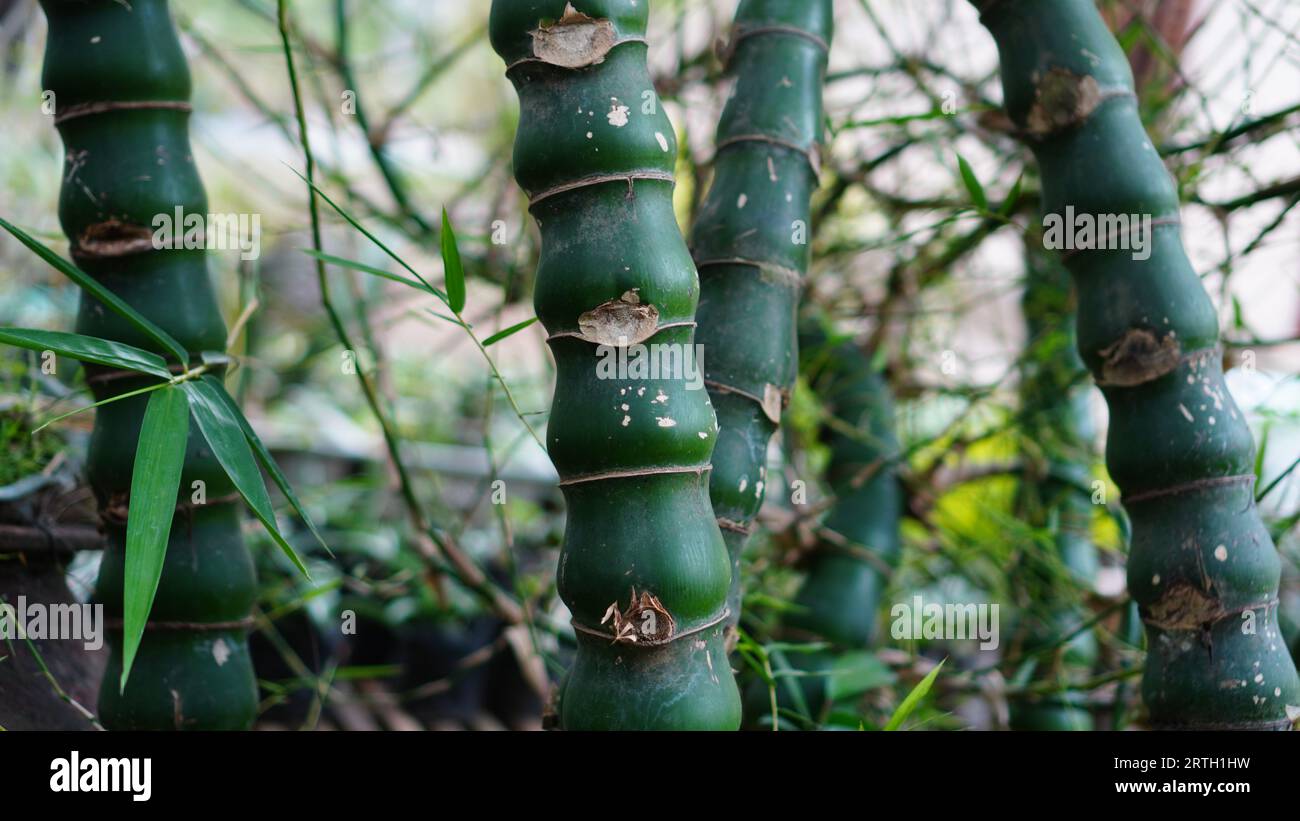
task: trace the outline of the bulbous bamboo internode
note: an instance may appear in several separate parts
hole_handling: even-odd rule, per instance
[[[1147,626],[1148,654],[1142,692],[1153,722],[1162,727],[1288,729],[1287,705],[1300,705],[1300,681],[1278,628],[1277,605],[1280,560],[1253,502],[1253,444],[1248,426],[1225,386],[1216,313],[1182,247],[1177,192],[1139,117],[1130,66],[1091,0],[974,0],[999,47],[1007,110],[1034,152],[1042,171],[1044,214],[1137,215],[1150,216],[1149,259],[1140,259],[1126,247],[1072,252],[1066,260],[1078,290],[1078,350],[1105,394],[1110,410],[1107,462],[1133,524],[1127,582]]]
[[[43,83],[55,96],[55,120],[65,147],[65,168],[58,212],[76,264],[194,353],[224,351],[226,332],[208,275],[204,249],[154,248],[153,217],[182,208],[186,213],[207,214],[206,198],[188,139],[190,76],[164,0],[41,0],[49,25]],[[178,498],[165,561],[146,632],[125,690],[119,690],[126,516],[137,443],[148,394],[103,405],[97,413],[87,461],[88,478],[98,498],[107,541],[95,595],[106,607],[113,650],[101,690],[99,712],[106,727],[132,729],[231,729],[249,726],[256,710],[256,691],[246,637],[256,586],[253,564],[241,538],[238,496],[197,426],[191,426]],[[126,343],[166,355],[166,351],[92,297],[83,295],[76,327],[78,333]],[[157,381],[87,366],[88,380],[97,401],[142,387]],[[199,487],[204,502],[194,502]]]
[[[1076,350],[1076,322],[1068,273],[1058,259],[1043,249],[1040,235],[1025,238],[1026,282],[1022,303],[1028,341],[1020,387],[1023,434],[1035,447],[1022,449],[1021,481],[1017,493],[1017,514],[1033,527],[1052,531],[1052,550],[1045,556],[1042,547],[1027,547],[1010,573],[1013,590],[1028,600],[1020,611],[1018,630],[1023,654],[1038,654],[1033,680],[1060,686],[1089,677],[1100,653],[1094,633],[1082,628],[1079,602],[1066,595],[1053,568],[1059,565],[1072,581],[1071,590],[1090,590],[1095,584],[1099,561],[1092,539],[1093,512],[1090,468],[1094,431],[1091,420],[1086,369]],[[1009,704],[1009,727],[1014,730],[1092,730],[1095,724],[1084,693],[1064,689],[1046,694],[1022,693]],[[1072,637],[1058,647],[1064,636]]]
[[[831,0],[794,3],[778,0],[742,0],[726,52],[727,70],[737,83],[719,122],[713,181],[693,229],[692,248],[700,273],[699,339],[704,348],[705,378],[718,415],[720,431],[710,482],[711,499],[732,559],[732,584],[728,599],[731,626],[738,622],[741,606],[740,557],[766,493],[766,453],[799,371],[795,320],[803,278],[809,266],[811,234],[810,198],[818,183],[822,136],[822,90],[834,24]]]
[[[739,698],[722,641],[731,567],[707,497],[707,476],[718,427],[707,393],[680,374],[667,378],[602,378],[603,351],[637,345],[668,346],[681,353],[693,350],[698,276],[675,220],[672,204],[676,135],[655,94],[646,63],[647,2],[633,0],[494,0],[490,21],[490,37],[520,98],[520,120],[514,155],[515,177],[528,196],[543,239],[535,295],[536,313],[548,332],[558,375],[547,439],[569,509],[558,577],[559,592],[572,613],[579,651],[560,692],[559,723],[566,729],[735,729],[739,723]]]
[[[809,381],[836,422],[823,431],[832,456],[825,477],[835,500],[824,520],[816,551],[809,559],[807,576],[795,599],[797,607],[786,619],[787,626],[809,638],[830,642],[839,650],[863,648],[872,641],[878,611],[890,575],[902,552],[899,523],[903,508],[903,490],[896,471],[900,453],[896,432],[893,399],[884,375],[875,369],[870,359],[851,342],[842,342],[826,351],[827,339],[819,328],[806,328],[803,340],[810,350],[819,350],[818,365],[806,375]]]

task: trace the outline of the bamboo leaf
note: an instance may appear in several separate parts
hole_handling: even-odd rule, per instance
[[[800,673],[791,666],[785,656],[785,650],[797,648],[793,645],[768,645],[766,649],[774,671],[774,678],[789,678],[785,682],[777,684],[793,703],[798,716],[806,720],[812,716],[806,701],[801,683],[798,679]]]
[[[303,248],[301,252],[330,264],[380,277],[403,284],[445,300],[445,295],[419,281],[353,260],[348,259],[310,249]]]
[[[270,499],[246,437],[237,419],[209,381],[200,380],[181,383],[201,431],[225,471],[249,507],[281,549],[303,575],[310,579],[310,575],[301,560],[279,531]]]
[[[56,354],[89,363],[138,372],[170,379],[172,375],[167,367],[166,361],[159,355],[125,344],[72,333],[20,328],[0,328],[0,343],[40,352],[48,350]]]
[[[439,319],[443,320],[460,327],[468,331],[472,331],[472,326],[461,319],[441,313],[432,309],[426,309],[429,314]]]
[[[999,210],[999,215],[1005,217],[1009,217],[1013,212],[1021,199],[1023,186],[1023,173],[1017,179],[1008,195]]]
[[[857,651],[837,657],[830,671],[827,686],[828,697],[833,701],[854,697],[871,690],[893,684],[897,675],[871,651]]]
[[[945,663],[945,658],[919,682],[907,696],[895,711],[883,729],[885,731],[896,731],[915,710],[930,691]]]
[[[964,157],[958,153],[957,157],[959,169],[963,182],[973,201],[980,211],[986,211],[988,204],[987,196],[982,186],[970,165]]]
[[[537,317],[533,317],[496,333],[484,340],[482,344],[486,348],[525,329],[538,321]]]
[[[249,445],[252,449],[262,467],[270,474],[277,486],[312,534],[329,555],[333,555],[285,476],[246,418],[239,409],[234,400],[216,377],[206,374],[203,378],[205,382],[210,382],[214,393],[223,402],[239,424]]]
[[[448,305],[454,313],[459,314],[464,310],[466,299],[466,290],[463,265],[460,256],[455,235],[445,207],[442,211],[442,228],[440,236],[441,254],[444,268]]]
[[[46,262],[69,278],[82,289],[176,357],[182,364],[189,366],[189,356],[185,348],[165,331],[160,328],[90,276],[20,229],[0,217],[0,226],[7,231]]]
[[[346,221],[359,231],[391,258],[413,275],[429,292],[433,293],[446,302],[450,302],[447,295],[427,282],[423,277],[358,221],[338,205],[313,182],[295,169],[289,169],[301,179],[337,213]]]
[[[153,393],[148,402],[140,430],[132,476],[126,534],[123,603],[123,652],[120,690],[124,690],[155,596],[164,564],[170,530],[175,511],[188,438],[190,413],[185,396],[174,388],[168,387]]]

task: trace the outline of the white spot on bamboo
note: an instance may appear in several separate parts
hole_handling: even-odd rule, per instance
[[[629,121],[629,114],[630,110],[628,106],[620,104],[617,98],[611,98],[611,110],[606,114],[609,125],[619,128],[626,126]]]

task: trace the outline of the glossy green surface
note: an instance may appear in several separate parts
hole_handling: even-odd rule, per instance
[[[810,264],[810,197],[817,187],[822,124],[822,92],[833,25],[831,0],[798,3],[742,0],[737,10],[728,53],[727,72],[736,82],[717,129],[713,180],[693,227],[692,251],[700,270],[699,340],[704,347],[705,374],[719,417],[720,429],[710,488],[715,513],[724,527],[735,570],[765,495],[767,448],[796,379],[798,367],[796,319],[801,279]],[[733,576],[731,625],[740,620],[741,580],[738,571]]]
[[[56,95],[55,119],[66,150],[59,214],[76,264],[195,353],[224,351],[226,330],[218,310],[203,250],[156,249],[151,242],[157,214],[207,214],[208,206],[187,137],[190,78],[165,0],[42,0],[49,26],[43,84]],[[106,519],[107,542],[96,593],[110,621],[111,660],[101,689],[100,718],[110,729],[235,729],[249,726],[256,711],[256,694],[243,628],[201,629],[203,624],[239,622],[248,616],[255,594],[255,574],[241,537],[239,507],[231,503],[233,488],[196,427],[192,425],[164,567],[146,632],[125,692],[119,693],[125,516],[139,431],[148,396],[108,404],[98,410],[86,470]],[[157,351],[158,347],[96,301],[83,296],[76,331]],[[134,377],[91,382],[97,400],[149,384]],[[203,504],[195,504],[195,491],[201,481]],[[104,369],[87,368],[93,381]]]
[[[556,390],[547,435],[547,448],[561,478],[569,513],[557,580],[560,594],[572,614],[579,641],[576,657],[562,687],[558,716],[564,729],[736,729],[740,718],[739,696],[721,639],[732,567],[707,497],[709,461],[718,435],[717,422],[702,382],[683,361],[694,354],[694,321],[699,292],[696,270],[676,222],[671,198],[677,146],[674,131],[655,95],[646,64],[646,0],[573,0],[577,14],[564,18],[566,1],[495,0],[491,11],[490,36],[520,97],[520,120],[513,163],[519,184],[530,196],[543,239],[535,292],[535,309],[550,336],[557,369]],[[535,46],[533,33],[558,24],[569,41],[604,43],[588,64],[567,66]],[[644,312],[643,335],[633,325],[601,324],[611,303]],[[633,360],[652,358],[667,369],[638,373]],[[592,326],[627,330],[605,340]]]
[[[1147,625],[1148,654],[1142,693],[1153,724],[1165,727],[1287,729],[1286,706],[1300,704],[1300,680],[1279,636],[1276,601],[1280,568],[1278,555],[1256,511],[1253,496],[1253,446],[1249,429],[1223,383],[1216,313],[1183,249],[1178,224],[1154,226],[1149,260],[1139,260],[1128,250],[1084,251],[1066,259],[1079,294],[1078,333],[1080,354],[1104,391],[1110,410],[1107,462],[1133,524],[1128,586]],[[1090,0],[1003,0],[976,3],[998,44],[1008,113],[1025,131],[1042,171],[1044,213],[1127,214],[1149,215],[1155,220],[1176,218],[1179,208],[1175,187],[1139,120],[1129,63]],[[1143,339],[1174,354],[1162,367],[1151,355],[1117,356],[1117,344]]]

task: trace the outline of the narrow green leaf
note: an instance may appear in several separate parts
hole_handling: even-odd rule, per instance
[[[1017,179],[1008,195],[999,210],[999,215],[1005,217],[1009,217],[1018,205],[1022,195],[1023,185],[1023,173]]]
[[[312,534],[329,555],[334,555],[325,542],[285,476],[272,456],[225,388],[217,378],[211,375],[204,375],[203,380],[210,383],[213,391],[221,400],[240,425],[246,439],[262,466],[271,476],[277,486]]]
[[[200,380],[181,383],[202,433],[225,471],[249,507],[281,549],[303,575],[310,579],[310,575],[301,560],[279,531],[270,498],[242,427],[237,419],[209,381]]]
[[[1271,422],[1265,422],[1259,438],[1259,443],[1256,449],[1256,456],[1253,471],[1255,475],[1257,488],[1263,481],[1263,471],[1265,463],[1265,457],[1268,450],[1269,440],[1271,432]]]
[[[433,293],[446,302],[450,302],[447,295],[427,282],[423,277],[358,221],[338,205],[316,185],[295,169],[289,169],[301,179],[337,213],[346,221],[359,231],[391,258],[413,275],[429,292]]]
[[[496,333],[484,340],[482,344],[486,348],[521,331],[530,326],[538,321],[537,317],[533,317]]]
[[[961,177],[966,188],[978,208],[982,211],[986,211],[988,204],[987,197],[981,184],[966,159],[958,153],[957,158]]]
[[[125,344],[72,333],[32,329],[10,328],[0,328],[0,343],[11,345],[39,352],[48,350],[62,356],[69,357],[88,363],[144,373],[168,379],[172,376],[164,359],[156,354]]]
[[[45,428],[58,422],[80,413],[135,396],[166,388],[171,382],[160,382],[143,388],[116,395],[64,413],[45,421],[32,430],[33,434],[38,433]]]
[[[445,295],[428,287],[422,282],[372,266],[363,263],[310,249],[300,249],[303,253],[333,265],[354,270],[400,283],[445,300]]]
[[[450,316],[431,309],[426,309],[429,314],[439,319],[443,320],[460,327],[468,331],[472,330],[472,326],[460,319],[454,316]]]
[[[183,364],[189,366],[189,356],[185,348],[172,337],[86,273],[14,225],[0,217],[0,226],[11,234],[50,265],[65,275],[81,288],[172,354]]]
[[[896,731],[915,710],[931,689],[946,661],[945,659],[926,675],[907,696],[895,711],[883,729],[885,731]]]
[[[444,268],[448,305],[454,313],[459,314],[464,310],[466,299],[466,290],[463,266],[460,256],[455,235],[445,207],[442,211],[442,228],[440,237],[441,253]]]
[[[802,684],[798,679],[797,671],[791,666],[785,656],[785,651],[774,645],[768,645],[766,649],[774,671],[774,678],[787,678],[788,680],[777,684],[793,703],[799,717],[806,719],[811,718],[811,712],[804,696]]]
[[[897,680],[894,672],[871,651],[857,651],[844,654],[836,658],[830,671],[827,686],[828,697],[833,701],[854,697],[877,688],[893,684]]]
[[[879,374],[883,374],[888,363],[889,350],[886,343],[883,340],[872,353],[869,365],[871,372]]]
[[[126,537],[123,602],[123,654],[120,690],[124,690],[155,596],[164,564],[170,530],[175,511],[188,438],[190,411],[184,395],[172,386],[153,393],[148,402],[139,435],[132,476]]]

